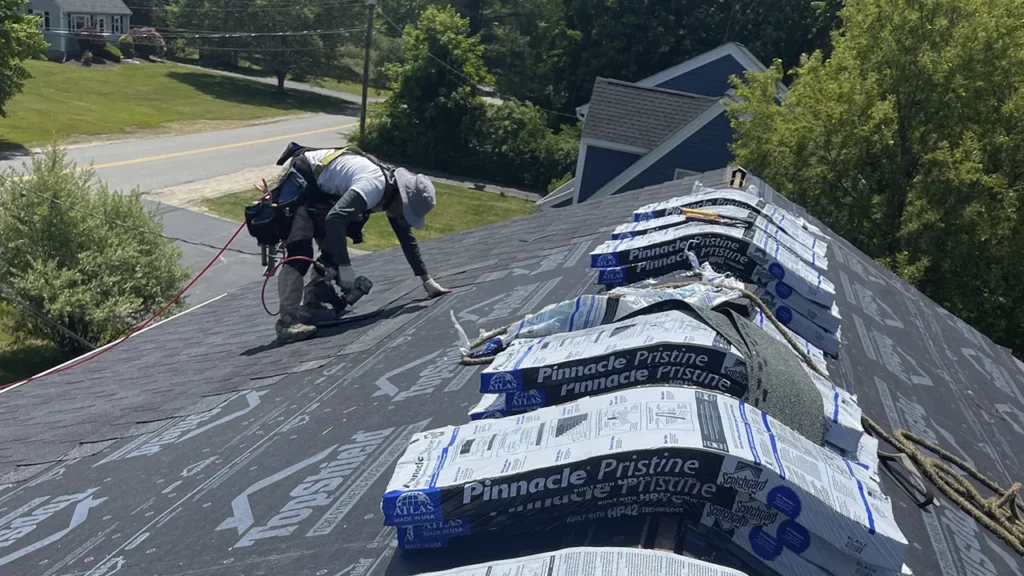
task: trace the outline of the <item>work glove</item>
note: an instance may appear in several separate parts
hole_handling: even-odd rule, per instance
[[[423,285],[429,299],[436,298],[452,292],[452,290],[444,288],[428,275],[421,277],[423,280]]]
[[[337,273],[336,282],[343,292],[347,293],[351,292],[354,287],[355,279],[354,271],[351,266],[337,266]]]

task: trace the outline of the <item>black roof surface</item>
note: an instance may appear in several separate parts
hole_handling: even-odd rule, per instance
[[[686,193],[695,179],[691,179],[423,242],[421,248],[436,277],[457,292],[428,302],[398,249],[357,258],[354,267],[377,282],[373,293],[359,303],[357,312],[366,312],[398,299],[374,320],[329,330],[314,340],[284,347],[273,346],[273,320],[261,310],[258,282],[140,334],[110,352],[75,369],[0,393],[0,564],[2,575],[240,575],[273,574],[331,576],[401,575],[474,562],[490,556],[586,543],[629,544],[615,537],[629,533],[631,519],[554,537],[536,534],[431,553],[396,553],[393,529],[382,527],[379,503],[394,464],[411,432],[466,422],[466,410],[478,400],[477,368],[458,365],[452,310],[473,337],[479,329],[497,327],[548,304],[598,290],[586,255],[641,204]],[[886,427],[902,427],[940,443],[1005,486],[1022,477],[1024,426],[1023,371],[1008,353],[881,268],[841,239],[833,237],[828,258],[843,321],[841,358],[829,364],[835,382],[857,394],[864,412]],[[921,512],[885,474],[883,484],[909,543],[907,563],[918,576],[1022,574],[1024,560],[943,498],[940,507]],[[305,496],[302,484],[340,457],[350,473],[332,493]],[[706,184],[724,184],[725,170],[700,176]],[[341,450],[354,442],[374,449]]]

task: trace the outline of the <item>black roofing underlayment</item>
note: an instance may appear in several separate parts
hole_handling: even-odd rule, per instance
[[[359,257],[354,266],[377,282],[373,293],[359,303],[357,313],[400,299],[373,321],[329,330],[313,341],[275,348],[272,319],[261,310],[258,282],[141,334],[90,363],[0,394],[0,565],[2,575],[292,575],[340,576],[403,575],[573,545],[632,544],[636,519],[511,539],[471,540],[434,553],[396,553],[394,531],[381,525],[380,500],[393,466],[413,431],[468,422],[466,411],[478,401],[478,367],[460,367],[450,312],[472,333],[502,325],[549,304],[598,290],[586,256],[640,205],[689,192],[694,178],[424,242],[422,250],[435,276],[456,293],[428,302],[398,250]],[[828,257],[843,321],[841,354],[829,366],[834,382],[857,394],[864,412],[886,427],[901,427],[943,445],[1003,485],[1023,478],[1024,370],[1009,354],[834,236]],[[901,529],[910,543],[906,562],[918,576],[1022,575],[1024,560],[943,498],[940,507],[922,511],[883,473]],[[316,493],[317,474],[337,475],[346,472],[332,492]],[[725,170],[699,177],[708,185],[724,185]],[[784,198],[767,198],[790,209]]]

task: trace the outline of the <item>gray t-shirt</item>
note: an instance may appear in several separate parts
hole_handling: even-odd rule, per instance
[[[317,186],[324,192],[338,198],[351,189],[360,194],[366,202],[368,209],[374,212],[381,212],[386,185],[384,174],[380,168],[364,156],[357,154],[343,154],[332,161],[321,173],[317,179]],[[306,152],[305,156],[310,165],[315,166],[324,158],[336,150],[330,149]]]

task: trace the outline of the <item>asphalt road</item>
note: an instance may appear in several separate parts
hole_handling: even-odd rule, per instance
[[[99,178],[115,189],[129,190],[137,186],[143,193],[203,180],[269,164],[275,161],[289,141],[294,140],[309,146],[337,146],[345,143],[344,134],[358,122],[358,116],[330,115],[312,115],[228,130],[72,147],[68,149],[68,157],[80,165],[93,165]],[[194,306],[260,277],[262,270],[257,257],[227,251],[187,294],[188,302]],[[219,246],[226,242],[237,229],[237,225],[222,219],[175,207],[146,201],[162,214],[166,235]],[[182,243],[183,262],[198,272],[216,255],[217,249]],[[258,248],[244,230],[229,247],[256,253]],[[27,158],[15,158],[0,162],[0,168],[19,165]]]

